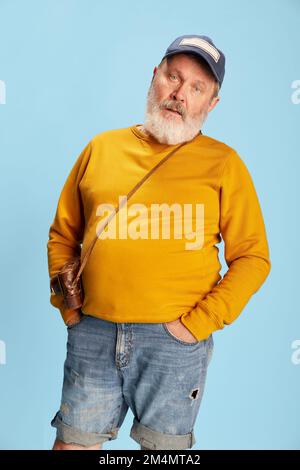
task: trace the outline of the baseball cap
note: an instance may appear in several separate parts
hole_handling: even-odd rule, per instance
[[[162,59],[180,53],[190,53],[200,57],[206,61],[215,77],[219,83],[220,88],[221,87],[225,73],[225,55],[221,50],[217,48],[210,37],[202,35],[185,35],[176,38],[167,49]]]

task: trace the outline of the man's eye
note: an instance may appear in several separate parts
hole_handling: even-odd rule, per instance
[[[170,77],[176,77],[176,75],[171,74]]]

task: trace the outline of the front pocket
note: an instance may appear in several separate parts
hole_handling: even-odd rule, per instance
[[[161,323],[162,327],[163,327],[163,331],[167,332],[165,333],[174,340],[179,343],[187,346],[191,346],[195,345],[199,343],[199,341],[189,342],[184,341],[177,337],[172,333],[170,331],[166,325],[166,323]]]

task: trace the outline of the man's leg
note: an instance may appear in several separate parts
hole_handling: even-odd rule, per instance
[[[67,444],[60,440],[56,439],[53,446],[52,450],[98,450],[102,449],[102,445],[98,444],[89,447],[81,446],[73,444]]]
[[[122,395],[122,379],[117,373],[115,360],[116,352],[116,338],[117,328],[114,323],[102,320],[85,314],[82,320],[74,326],[68,328],[67,355],[64,365],[64,375],[60,408],[51,421],[51,425],[57,429],[53,450],[99,450],[105,441],[116,439],[118,431],[126,415],[128,406]]]
[[[137,442],[142,450],[191,449],[195,443],[194,426],[197,417],[205,386],[208,365],[212,356],[213,346],[213,340],[212,335],[204,340],[192,342],[186,342],[171,334],[164,323],[152,324],[136,323],[132,324],[135,329],[133,336],[133,351],[131,355],[131,371],[125,377],[126,381],[123,390],[125,398],[134,413],[134,421],[129,435]]]

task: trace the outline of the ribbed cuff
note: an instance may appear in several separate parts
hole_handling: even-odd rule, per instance
[[[190,331],[195,337],[199,341],[206,339],[210,336],[210,334],[217,330],[222,329],[219,324],[218,324],[203,310],[198,306],[197,306],[189,312],[183,314],[180,318],[185,327],[190,330]]]

